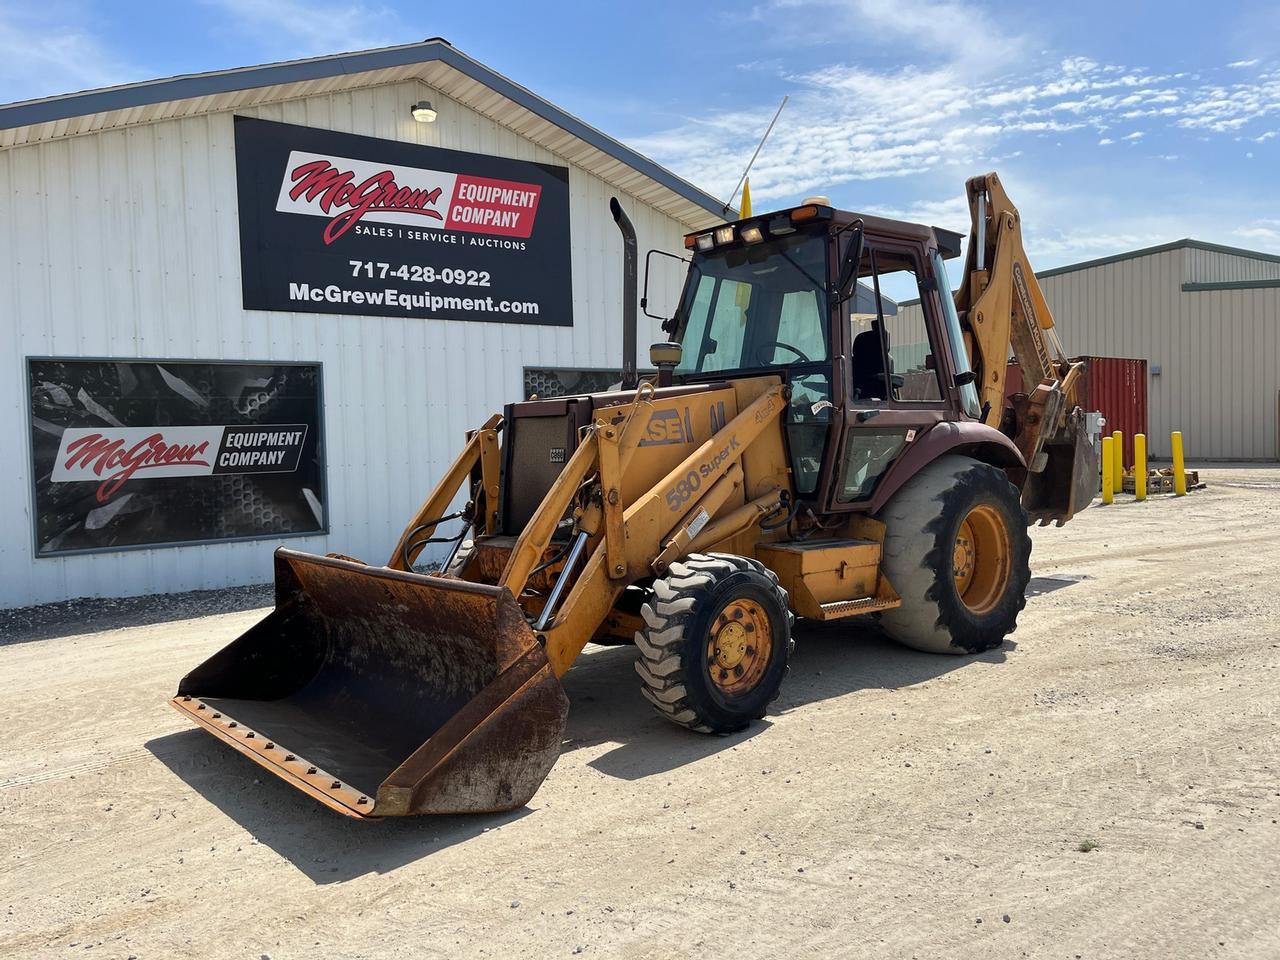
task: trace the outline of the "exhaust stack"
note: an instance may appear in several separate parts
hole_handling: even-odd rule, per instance
[[[623,338],[622,389],[634,389],[638,384],[638,372],[636,356],[637,346],[637,242],[634,226],[615,196],[610,198],[610,211],[623,237],[624,252],[623,299]]]

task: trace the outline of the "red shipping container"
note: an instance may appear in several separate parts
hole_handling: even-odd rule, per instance
[[[1084,390],[1086,412],[1100,411],[1105,419],[1105,436],[1119,429],[1124,435],[1124,463],[1127,468],[1133,466],[1134,448],[1133,436],[1138,433],[1149,434],[1147,391],[1147,361],[1143,359],[1084,356],[1071,359],[1084,361],[1087,365]],[[1007,372],[1005,392],[1006,397],[1023,390],[1021,373],[1016,363],[1011,362]],[[1148,450],[1152,447],[1149,439]]]

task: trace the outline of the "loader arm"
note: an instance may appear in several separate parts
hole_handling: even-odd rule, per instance
[[[1024,250],[1020,216],[995,173],[970,179],[965,186],[972,219],[963,280],[954,300],[965,327],[965,343],[975,375],[984,423],[1004,430],[1017,445],[1029,469],[1023,500],[1033,520],[1064,522],[1090,502],[1096,487],[1096,458],[1084,432],[1083,387],[1084,363],[1069,361],[1056,332],[1054,317]],[[1005,395],[1009,355],[1019,366],[1028,393],[1015,395],[1007,405]]]
[[[627,584],[653,574],[662,574],[670,563],[696,549],[705,549],[728,537],[778,504],[781,493],[770,489],[739,509],[721,515],[732,494],[743,485],[742,457],[764,431],[777,428],[777,421],[786,407],[786,386],[771,385],[721,429],[676,465],[654,486],[620,512],[620,523],[615,529],[607,519],[584,568],[552,621],[543,627],[548,662],[558,677],[565,673],[602,622]],[[593,427],[601,452],[616,444],[624,450],[635,450],[645,419],[633,415],[626,420],[621,433],[602,420]],[[617,488],[617,480],[609,476],[606,457],[599,457],[601,486],[609,503],[608,491]],[[697,496],[682,495],[691,473],[700,479]],[[719,515],[721,526],[717,531],[710,522]],[[719,538],[715,542],[701,536],[705,534]]]

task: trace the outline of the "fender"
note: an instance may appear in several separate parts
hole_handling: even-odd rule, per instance
[[[928,464],[942,455],[952,453],[965,455],[1008,471],[1012,482],[1020,488],[1025,480],[1026,463],[1016,446],[1007,436],[993,427],[979,421],[944,421],[933,426],[913,441],[886,473],[867,507],[871,514],[877,513],[902,486]]]

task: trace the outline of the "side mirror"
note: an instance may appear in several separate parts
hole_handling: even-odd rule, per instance
[[[976,373],[970,369],[957,374],[954,378],[954,382],[957,387],[962,387],[976,382]]]
[[[682,345],[678,342],[665,341],[652,344],[650,348],[650,361],[658,370],[658,386],[671,386],[674,368],[681,362],[683,355]]]
[[[678,256],[659,249],[650,249],[646,254],[643,290],[640,302],[641,309],[648,318],[663,321],[663,329],[670,331],[675,328],[670,325],[674,317],[651,313],[649,309],[649,282],[652,257],[656,256],[668,258],[682,264],[688,264],[692,262],[687,258]]]
[[[846,228],[853,231],[843,259],[835,291],[836,303],[841,305],[853,295],[864,245],[864,223],[860,218],[855,220]]]

